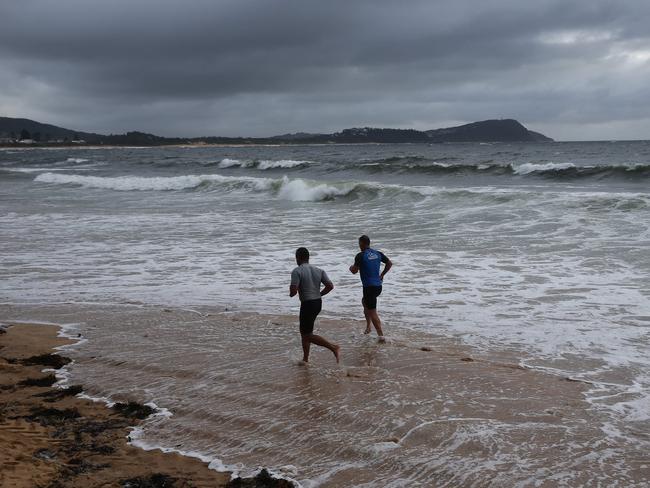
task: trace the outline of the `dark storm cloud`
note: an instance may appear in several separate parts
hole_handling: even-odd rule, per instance
[[[27,0],[0,4],[0,112],[9,116],[27,116],[78,128],[105,132],[141,129],[163,134],[266,135],[296,130],[329,131],[357,125],[427,128],[493,117],[513,117],[556,138],[645,137],[650,105],[650,4],[645,1],[467,1],[269,1],[115,1],[107,2]]]

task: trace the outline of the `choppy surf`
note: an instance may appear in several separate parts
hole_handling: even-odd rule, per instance
[[[648,189],[649,142],[508,145],[364,146],[106,149],[0,151],[2,278],[4,302],[129,303],[145,308],[152,304],[183,309],[220,305],[232,308],[294,315],[297,307],[286,295],[286,275],[294,264],[293,249],[304,244],[312,250],[315,264],[325,267],[336,285],[324,312],[346,324],[360,316],[358,279],[348,272],[359,234],[368,233],[396,264],[387,279],[380,308],[389,330],[441,335],[473,347],[487,356],[505,349],[515,357],[526,357],[524,366],[583,382],[591,412],[607,420],[593,425],[603,433],[601,446],[611,446],[606,463],[624,473],[625,448],[648,445],[647,408],[650,397],[649,286],[650,193]],[[218,371],[212,376],[188,364],[179,374],[201,383],[214,404],[228,404],[234,432],[252,426],[247,438],[251,443],[270,426],[251,423],[266,407],[264,401],[243,404],[225,388],[213,391],[216,378],[228,382]],[[417,443],[445,425],[427,424],[428,418],[412,425],[392,426],[375,439],[372,426],[360,425],[363,449],[351,451],[348,460],[366,467],[394,447],[390,437],[396,431],[417,457]],[[159,327],[159,333],[128,344],[121,334],[104,337],[107,356],[119,356],[131,346],[165,357],[172,353],[157,338],[173,332],[174,321],[129,322],[124,314],[125,328]],[[509,427],[493,422],[466,423],[448,431],[463,445],[479,445],[501,457],[499,434]],[[191,442],[193,451],[208,453],[215,439],[204,438],[195,421],[218,422],[224,418],[183,416],[188,407],[160,403],[188,421],[187,425],[163,428],[170,443],[176,435]],[[121,357],[95,363],[99,383],[124,368],[135,382],[141,374],[172,374]],[[440,456],[456,468],[459,484],[496,465],[484,461],[464,465],[461,458]],[[211,333],[199,314],[189,314],[182,324],[189,344],[204,344],[195,332]],[[259,330],[288,341],[292,332],[264,323]],[[590,464],[580,456],[564,464],[563,477]],[[327,464],[312,479],[336,477],[336,466]],[[359,368],[352,372],[356,382],[371,376],[374,370]],[[233,328],[233,337],[254,337],[243,325]],[[401,464],[396,470],[417,480],[418,474]],[[403,398],[387,395],[380,400],[400,405]],[[260,387],[253,370],[247,378]],[[341,430],[350,426],[342,415]],[[226,348],[224,357],[238,352]],[[270,406],[278,394],[269,393]]]

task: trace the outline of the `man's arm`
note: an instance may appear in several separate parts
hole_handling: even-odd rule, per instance
[[[321,283],[324,284],[324,288],[320,291],[320,295],[323,296],[329,293],[334,287],[333,283],[332,282],[329,278],[325,271],[322,271],[321,279]]]
[[[333,290],[334,286],[332,282],[326,282],[324,288],[320,291],[320,295],[323,296],[327,294],[331,291]]]
[[[355,274],[359,272],[362,258],[362,253],[358,253],[355,257],[355,261],[353,265],[351,265],[349,269],[352,274]]]
[[[298,288],[300,281],[300,276],[297,268],[292,271],[291,276],[291,282],[289,288],[289,296],[291,297],[295,296],[298,292]]]
[[[384,264],[384,268],[380,275],[380,278],[383,282],[384,275],[389,272],[389,271],[392,267],[392,261],[382,253],[381,256],[381,260]]]

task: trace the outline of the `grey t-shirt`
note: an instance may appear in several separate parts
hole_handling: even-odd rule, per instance
[[[294,285],[298,287],[300,301],[316,300],[321,298],[320,291],[320,283],[326,284],[331,283],[331,281],[325,272],[319,268],[313,266],[308,263],[303,263],[294,269],[291,274],[291,285]]]

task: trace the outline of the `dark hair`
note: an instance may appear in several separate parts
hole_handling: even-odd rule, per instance
[[[364,243],[366,245],[370,245],[370,239],[367,235],[363,235],[359,237],[359,241],[360,243]]]
[[[309,260],[309,253],[308,249],[304,247],[301,247],[296,250],[295,256],[296,254],[296,259],[303,262]]]

